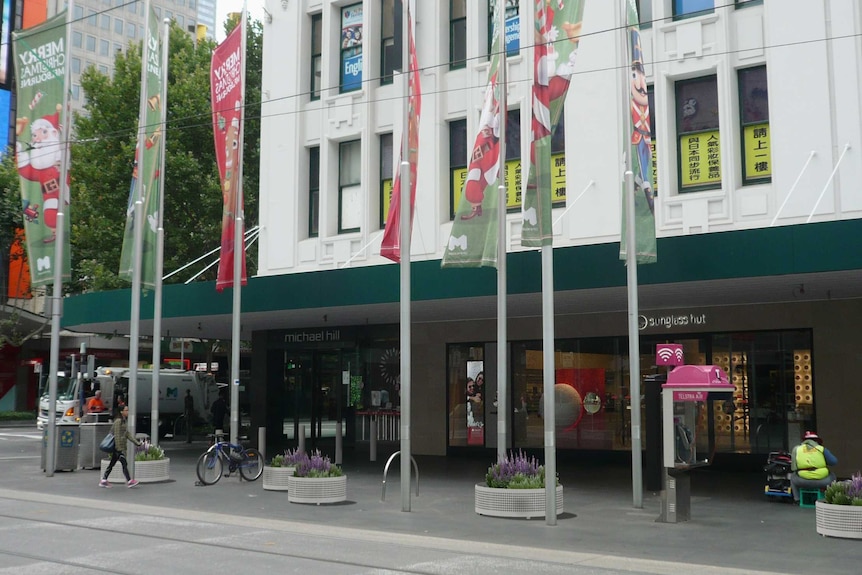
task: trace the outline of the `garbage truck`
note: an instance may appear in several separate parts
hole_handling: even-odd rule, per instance
[[[160,435],[172,434],[177,420],[184,412],[186,390],[191,390],[197,420],[207,420],[210,406],[217,397],[220,387],[209,374],[179,369],[160,369],[158,394],[159,424]],[[56,412],[58,423],[77,423],[84,417],[81,407],[82,398],[100,388],[108,413],[113,413],[119,396],[128,406],[131,370],[127,368],[108,368],[100,367],[92,380],[67,376],[65,372],[58,372]],[[153,369],[137,369],[136,398],[136,428],[141,431],[149,431],[152,406]],[[40,407],[37,425],[42,430],[47,423],[49,397],[45,383],[45,391],[40,398]]]

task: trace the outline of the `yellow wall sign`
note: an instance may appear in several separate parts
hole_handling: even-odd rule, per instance
[[[768,123],[745,126],[743,131],[744,143],[744,150],[745,180],[751,180],[763,179],[771,177],[771,159],[769,125]]]
[[[381,225],[384,226],[387,219],[392,198],[393,186],[394,188],[393,179],[390,178],[382,181],[382,210]]]
[[[520,208],[522,201],[522,185],[524,177],[521,160],[511,160],[506,163],[507,210]],[[564,204],[566,199],[566,170],[565,153],[551,155],[551,183],[552,203],[557,204]],[[452,185],[453,211],[457,211],[462,194],[468,169],[466,167],[452,170]]]
[[[721,184],[720,146],[719,131],[711,131],[679,136],[681,164],[681,188],[685,188]]]

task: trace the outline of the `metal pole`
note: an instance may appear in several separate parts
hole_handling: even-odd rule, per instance
[[[503,0],[497,0],[498,20],[497,24],[502,51],[498,76],[500,125],[498,206],[497,269],[497,393],[498,406],[497,433],[497,458],[505,458],[508,445],[507,438],[508,390],[507,359],[507,284],[506,209],[506,140],[507,118],[507,56],[505,40],[505,8]]]
[[[546,245],[542,247],[541,253],[542,259],[542,298],[543,320],[543,358],[544,426],[545,440],[544,444],[545,474],[546,524],[552,526],[557,524],[556,501],[556,479],[557,475],[555,437],[555,373],[554,314],[553,259],[553,246]]]
[[[642,460],[641,441],[640,360],[638,314],[638,286],[635,239],[635,205],[633,172],[629,169],[625,173],[625,203],[627,228],[626,243],[627,286],[628,298],[628,322],[631,424],[633,503],[634,508],[643,508]]]

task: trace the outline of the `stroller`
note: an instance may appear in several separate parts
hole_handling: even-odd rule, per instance
[[[792,501],[792,496],[790,476],[791,472],[791,457],[789,453],[782,451],[769,452],[767,462],[763,469],[767,476],[764,492],[770,499],[774,498]]]

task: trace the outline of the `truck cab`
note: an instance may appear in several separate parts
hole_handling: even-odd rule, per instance
[[[58,371],[57,376],[57,389],[55,415],[57,423],[80,423],[85,415],[83,411],[83,406],[86,400],[97,390],[101,390],[106,407],[105,413],[112,414],[114,381],[111,370],[106,368],[98,368],[95,378],[91,379],[81,374],[72,374],[66,371]],[[37,416],[37,426],[40,430],[44,429],[48,422],[49,406],[49,382],[47,372],[40,381],[39,400],[39,412]]]

